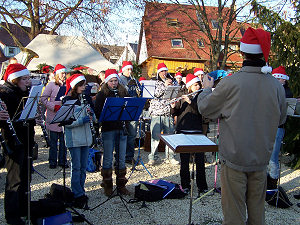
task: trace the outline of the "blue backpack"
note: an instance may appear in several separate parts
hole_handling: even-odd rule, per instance
[[[87,169],[85,169],[89,172],[95,172],[100,171],[101,163],[101,152],[98,150],[94,149],[90,148],[92,149],[89,149],[89,153],[88,158]]]

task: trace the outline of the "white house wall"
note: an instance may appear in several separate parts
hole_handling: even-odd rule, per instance
[[[122,62],[124,61],[135,61],[136,59],[136,55],[130,45],[131,44],[127,44],[127,50],[128,48],[127,52],[128,50],[127,60],[126,59],[126,47],[124,47],[124,49],[120,57],[116,63],[114,64],[118,66],[122,66]]]
[[[146,59],[147,60],[148,57],[147,48],[145,34],[144,28],[143,30],[143,34],[141,44],[139,57],[139,61],[138,64],[139,64],[143,63]]]

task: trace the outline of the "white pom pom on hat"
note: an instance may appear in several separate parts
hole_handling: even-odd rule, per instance
[[[240,51],[251,54],[258,54],[263,53],[265,61],[266,61],[266,65],[261,68],[261,72],[266,74],[267,73],[271,73],[272,71],[272,67],[269,67],[268,64],[267,64],[271,46],[271,36],[269,32],[265,31],[262,29],[255,29],[251,27],[249,27],[245,32],[240,42]]]

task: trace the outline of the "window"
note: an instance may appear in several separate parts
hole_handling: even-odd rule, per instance
[[[201,48],[206,47],[204,45],[204,41],[201,39],[197,39],[198,47]]]
[[[172,39],[171,42],[173,48],[183,48],[183,44],[182,39]]]
[[[178,20],[175,18],[167,18],[167,24],[170,26],[178,26]]]
[[[200,29],[201,31],[205,30],[205,26],[202,18],[199,12],[197,10],[197,13],[196,13],[199,24]]]
[[[219,24],[218,21],[214,20],[211,20],[212,24],[212,29],[218,29],[219,28]]]
[[[10,47],[8,50],[8,54],[10,55],[14,55],[15,53],[15,49]]]

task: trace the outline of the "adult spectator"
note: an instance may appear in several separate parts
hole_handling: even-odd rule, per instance
[[[220,123],[219,148],[219,154],[221,165],[221,189],[222,199],[221,203],[224,217],[223,221],[223,225],[243,224],[260,225],[265,224],[265,211],[264,206],[267,182],[266,181],[266,170],[272,151],[273,144],[276,136],[277,127],[285,122],[286,116],[286,103],[284,89],[276,79],[270,75],[271,71],[270,67],[266,66],[270,50],[271,42],[270,33],[260,29],[254,29],[250,27],[246,31],[240,42],[240,50],[245,58],[241,70],[229,77],[223,78],[212,92],[214,81],[208,75],[204,75],[203,84],[204,90],[198,97],[198,108],[200,113],[204,116],[211,119],[219,119]]]

